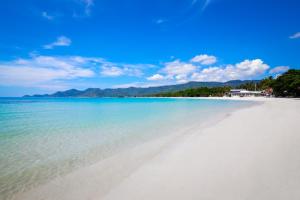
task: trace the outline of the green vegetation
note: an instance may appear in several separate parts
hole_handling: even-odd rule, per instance
[[[210,97],[208,96],[220,97],[225,95],[225,93],[229,92],[231,88],[229,87],[215,87],[211,88],[205,87],[199,87],[201,88],[196,88],[190,89],[174,92],[162,93],[154,95],[154,96],[159,97]]]
[[[261,90],[259,91],[265,90],[272,87],[272,85],[274,81],[273,77],[271,76],[269,77],[264,79],[258,82],[250,82],[243,84],[242,84],[238,87],[236,88],[241,89],[245,89],[250,91]]]
[[[242,89],[253,90],[266,90],[270,88],[274,89],[273,90],[273,94],[277,97],[300,97],[300,70],[292,69],[277,77],[279,78],[273,79],[270,75],[270,77],[264,79],[258,83],[251,82],[240,85],[238,88]]]
[[[288,71],[287,72],[280,76],[276,79],[274,81],[271,85],[272,85],[274,95],[280,97],[300,97],[300,70],[297,70],[293,69]]]
[[[275,80],[272,76],[269,76],[269,77],[262,80],[260,82],[258,85],[259,90],[265,90],[273,87],[272,86],[272,85]]]

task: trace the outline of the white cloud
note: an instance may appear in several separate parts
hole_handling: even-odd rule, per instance
[[[143,76],[143,69],[153,68],[155,65],[145,64],[123,64],[110,62],[102,58],[96,57],[68,56],[45,56],[34,54],[30,57],[25,59],[22,58],[6,62],[0,62],[0,85],[7,86],[14,86],[29,87],[49,89],[50,88],[68,88],[78,84],[79,81],[87,81],[88,78],[95,77],[101,78],[100,75],[109,77],[128,76]]]
[[[174,61],[165,63],[165,66],[155,74],[147,78],[147,80],[162,82],[169,84],[172,83],[184,83],[190,81],[218,81],[225,82],[225,81],[241,79],[243,80],[256,78],[261,75],[267,72],[270,67],[266,64],[260,59],[249,60],[247,59],[239,63],[235,64],[231,64],[215,66],[204,66],[206,65],[216,63],[217,59],[215,56],[203,54],[194,57],[187,62],[183,62],[179,60]],[[280,68],[281,70],[284,68]]]
[[[300,32],[298,32],[294,34],[289,37],[291,39],[296,39],[300,38]]]
[[[95,77],[99,78],[104,77],[109,77],[113,78],[123,76],[131,76],[140,77],[149,81],[138,85],[162,85],[178,83],[184,83],[190,81],[226,81],[239,79],[243,80],[248,79],[253,79],[259,77],[267,72],[272,74],[282,72],[287,70],[288,66],[282,66],[276,67],[268,71],[270,67],[260,59],[246,60],[236,64],[231,64],[215,66],[205,66],[200,62],[208,63],[207,58],[215,56],[205,56],[195,57],[189,61],[184,62],[179,60],[163,63],[163,67],[151,76],[147,77],[143,77],[144,70],[155,69],[157,66],[149,64],[131,64],[110,62],[102,58],[96,57],[68,56],[44,56],[36,54],[32,54],[30,58],[22,59],[23,58],[5,62],[0,62],[0,85],[11,86],[15,86],[49,88],[59,88],[74,85],[80,81],[87,82],[88,78]],[[198,59],[197,62],[192,62],[193,59]]]
[[[101,74],[104,76],[109,76],[113,77],[116,76],[120,76],[124,74],[124,72],[121,68],[113,66],[103,66],[102,69]]]
[[[187,75],[196,70],[197,67],[192,64],[183,62],[178,61],[180,60],[176,60],[171,62],[165,63],[165,67],[161,70],[169,76],[183,75]]]
[[[159,74],[154,74],[154,75],[147,78],[147,80],[154,81],[158,81],[166,79],[165,78],[165,77]]]
[[[184,83],[189,81],[191,77],[191,75],[195,73],[199,70],[199,66],[194,65],[193,63],[199,63],[203,65],[211,64],[216,62],[216,57],[214,56],[209,56],[205,54],[204,55],[200,55],[196,56],[189,61],[191,62],[181,62],[180,60],[176,60],[171,62],[168,62],[164,64],[165,66],[159,71],[164,74],[164,76],[160,74],[156,74],[147,78],[148,80],[155,81],[170,80],[175,80],[177,84],[178,83]]]
[[[142,69],[147,66],[151,66],[153,65],[149,65],[145,64],[146,65],[140,64],[130,64],[114,63],[106,61],[102,61],[101,63],[102,67],[101,68],[101,72],[100,72],[102,76],[113,77],[124,76],[134,76],[138,77],[143,75]]]
[[[223,81],[221,82],[232,80],[240,79],[242,80],[255,78],[256,76],[264,74],[269,68],[270,67],[266,64],[260,59],[257,59],[253,60],[246,60],[240,63],[238,63],[234,65],[227,65],[224,67],[221,66],[217,67],[209,67],[201,70],[201,71],[193,73],[191,77],[192,80],[199,81]]]
[[[94,62],[93,59],[81,57],[64,57],[42,56],[37,56],[27,59],[19,59],[8,62],[4,62],[0,63],[0,84],[9,86],[13,85],[13,86],[36,87],[41,87],[44,85],[53,85],[55,88],[55,83],[59,82],[63,80],[69,80],[79,78],[84,78],[93,77],[95,74],[93,70],[88,67]]]
[[[236,64],[236,68],[239,73],[243,74],[243,76],[248,77],[250,77],[254,75],[258,75],[264,73],[268,68],[269,70],[269,66],[262,61],[261,59],[256,59],[252,60],[246,60],[240,63]]]
[[[147,78],[147,79],[152,81],[171,80],[176,80],[176,82],[182,82],[187,80],[188,75],[195,71],[197,68],[197,66],[192,65],[194,64],[182,62],[178,60],[176,60],[174,61],[165,63],[164,65],[166,66],[159,71],[164,74],[166,75],[164,76],[160,74],[156,74]]]
[[[190,61],[195,63],[199,63],[203,65],[211,65],[216,63],[217,62],[217,58],[215,56],[211,56],[206,54],[201,54],[203,55],[198,55],[191,59]]]
[[[57,46],[70,46],[72,42],[71,39],[68,38],[64,36],[60,36],[60,38],[59,36],[55,42],[42,46],[45,48],[43,49],[52,49]]]
[[[42,12],[42,17],[43,17],[48,20],[53,20],[54,18],[54,16],[50,15],[46,12],[44,12],[46,11]]]
[[[289,70],[289,66],[279,66],[277,67],[276,67],[270,70],[269,73],[270,74],[276,74],[285,72]]]
[[[119,64],[123,69],[125,75],[132,76],[134,76],[139,77],[143,75],[143,70],[147,68],[151,68],[155,65],[145,64]]]

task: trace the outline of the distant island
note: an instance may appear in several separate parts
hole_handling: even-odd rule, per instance
[[[229,91],[233,88],[237,88],[251,90],[271,90],[274,96],[281,97],[300,97],[300,70],[291,69],[277,78],[268,77],[262,80],[235,80],[224,82],[190,82],[183,84],[172,85],[152,87],[142,88],[137,87],[121,88],[111,89],[89,88],[85,90],[70,89],[70,90],[56,92],[52,94],[34,95],[26,95],[23,97],[89,97],[93,98],[108,97],[149,97],[153,96],[160,97],[170,97],[174,96],[195,97],[199,96],[203,97],[214,96],[223,96]]]
[[[220,87],[237,87],[244,84],[251,83],[259,83],[259,80],[247,80],[243,81],[239,80],[234,80],[226,82],[190,82],[183,84],[172,85],[152,87],[143,88],[139,87],[120,88],[110,89],[90,88],[83,90],[72,89],[65,91],[59,91],[52,94],[35,95],[29,96],[31,95],[26,95],[23,97],[137,97],[157,95],[163,93],[176,92],[188,89],[205,87],[209,88]]]

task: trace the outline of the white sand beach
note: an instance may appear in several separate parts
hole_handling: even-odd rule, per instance
[[[263,102],[257,105],[235,111],[220,121],[208,125],[204,128],[193,129],[192,133],[188,134],[164,148],[160,149],[161,145],[148,147],[157,150],[143,162],[139,162],[134,166],[124,166],[115,162],[115,169],[128,168],[127,172],[121,175],[115,174],[115,170],[105,167],[105,163],[93,166],[88,170],[73,174],[61,180],[56,180],[49,185],[38,188],[20,196],[16,199],[80,199],[129,200],[181,200],[185,199],[192,200],[247,200],[251,199],[260,200],[300,200],[300,132],[299,128],[300,118],[300,100],[288,99],[277,99],[255,98],[253,100]],[[96,184],[102,178],[109,180],[106,185]],[[136,157],[125,157],[122,159],[135,159]]]
[[[300,199],[300,132],[299,128],[300,118],[300,101],[288,99],[263,99],[264,104],[237,111],[217,124],[189,136],[186,140],[163,152],[139,169],[110,192],[104,199],[109,200],[125,199],[130,200],[161,200],[204,199],[241,200],[250,199],[273,200]]]

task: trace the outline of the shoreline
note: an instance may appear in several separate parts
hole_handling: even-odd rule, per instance
[[[187,134],[183,133],[178,133],[176,137],[169,138],[167,137],[147,143],[138,148],[131,149],[129,153],[127,152],[118,156],[77,171],[66,176],[52,181],[48,184],[43,185],[25,193],[18,195],[16,199],[75,199],[105,199],[109,200],[126,199],[130,200],[139,199],[205,199],[214,194],[208,194],[208,196],[198,196],[198,191],[202,188],[194,188],[198,181],[201,180],[201,175],[209,180],[203,172],[199,172],[196,166],[200,169],[204,167],[210,167],[214,168],[216,166],[201,165],[201,160],[210,158],[209,154],[213,153],[210,145],[204,144],[205,140],[208,144],[214,140],[210,139],[202,140],[208,137],[215,137],[217,131],[228,135],[228,128],[232,127],[234,121],[239,120],[240,115],[250,114],[250,120],[259,116],[251,115],[252,109],[259,110],[271,104],[291,104],[289,100],[299,107],[299,102],[295,103],[292,99],[254,98],[217,98],[213,97],[205,98],[192,98],[195,99],[245,100],[257,102],[256,104],[245,108],[239,108],[216,119],[212,119],[196,127],[188,127],[192,130],[186,130]],[[178,179],[171,181],[172,174],[179,174]],[[180,188],[184,188],[189,191],[180,193]],[[202,157],[201,158],[195,157],[198,152]],[[227,199],[220,197],[211,199]],[[205,187],[205,182],[199,182]],[[212,190],[215,193],[220,188]],[[232,140],[234,135],[229,135]],[[224,128],[224,122],[228,127]],[[201,151],[205,150],[208,155]],[[146,153],[151,150],[151,154]],[[106,169],[104,174],[102,169]],[[107,181],[103,185],[103,180]],[[115,167],[111,168],[112,163]],[[231,196],[230,199],[236,199]],[[166,190],[161,191],[164,187]],[[201,147],[203,145],[208,148]],[[132,160],[131,164],[128,160]],[[188,181],[185,177],[189,177]],[[218,145],[214,144],[215,148]],[[192,177],[198,177],[197,179]],[[209,160],[204,161],[209,162]],[[191,170],[186,169],[191,168]]]
[[[182,142],[188,136],[197,132],[197,131],[213,125],[227,117],[233,112],[240,109],[245,109],[254,106],[258,103],[237,104],[238,106],[232,109],[232,107],[208,116],[204,120],[201,116],[192,123],[182,124],[184,126],[179,126],[180,129],[174,129],[175,132],[158,136],[133,147],[128,149],[124,149],[124,152],[115,155],[87,166],[85,166],[65,175],[50,180],[32,187],[28,190],[16,194],[13,199],[84,199],[89,199],[103,196],[111,189],[120,183],[124,179],[132,174],[141,166],[158,155],[163,151],[168,148]],[[152,127],[157,129],[157,132],[165,130],[158,127]],[[78,185],[78,181],[85,184],[84,186]],[[100,189],[97,185],[101,185]]]

